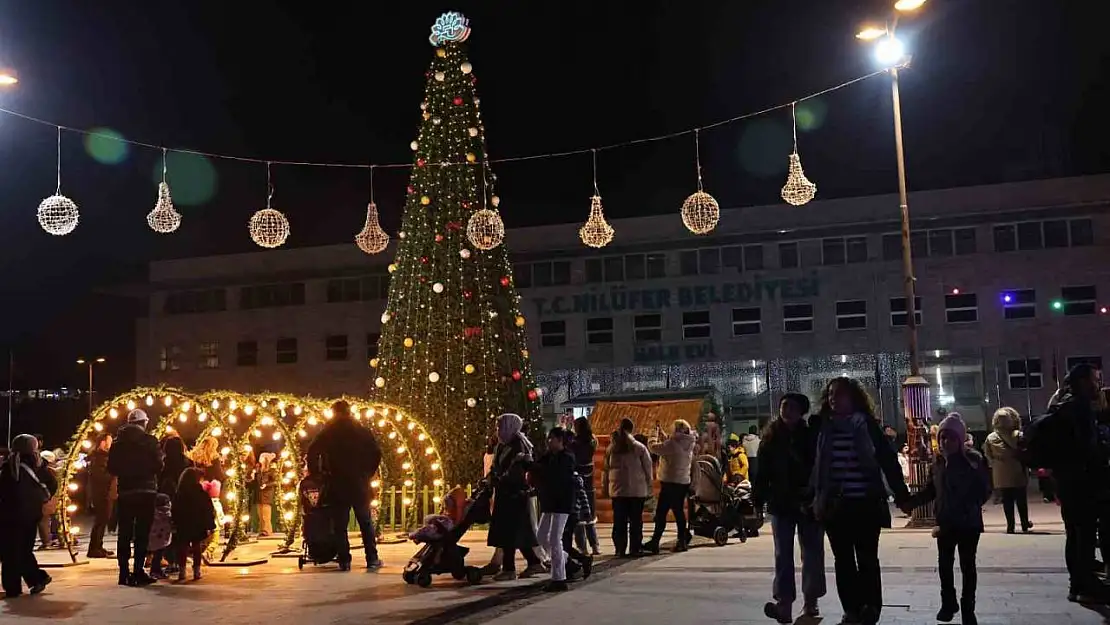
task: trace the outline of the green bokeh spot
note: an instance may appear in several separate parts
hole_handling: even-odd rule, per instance
[[[770,177],[784,173],[788,165],[787,155],[792,151],[792,145],[789,127],[784,127],[775,121],[763,119],[748,123],[745,127],[738,146],[739,157],[742,168],[751,175],[758,177]]]
[[[821,100],[817,99],[813,99],[797,104],[796,109],[797,127],[799,131],[812,131],[822,126],[827,115],[827,105]]]
[[[170,151],[167,155],[167,180],[170,186],[174,205],[194,206],[204,204],[214,198],[218,187],[216,170],[208,158],[200,155]],[[155,182],[160,182],[162,178],[162,159],[157,157],[153,174]]]
[[[84,139],[85,150],[97,162],[111,165],[118,164],[126,160],[129,153],[129,145],[123,141],[123,135],[109,128],[94,128]]]

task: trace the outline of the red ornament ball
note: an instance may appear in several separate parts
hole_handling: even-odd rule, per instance
[[[463,98],[459,96],[456,96],[453,101],[455,105],[462,105],[463,103]]]
[[[444,238],[442,234],[437,233],[435,236],[435,241],[438,242],[442,242]]]
[[[469,290],[464,290],[463,293],[463,297],[468,300],[472,298],[473,293]]]
[[[539,396],[536,390],[532,389],[528,391],[527,396],[529,400],[533,401],[537,400],[538,396]]]
[[[514,381],[518,381],[520,380],[522,376],[520,371],[518,370],[513,370],[511,374],[511,376]]]
[[[423,276],[420,276],[419,280],[421,283],[425,283],[427,280],[427,278]]]
[[[412,185],[408,185],[410,186],[407,186],[407,193],[412,194],[416,191]]]
[[[417,159],[416,163],[418,167],[422,167],[426,164],[425,163],[424,159],[420,158],[421,159]]]
[[[508,276],[504,276],[500,278],[500,283],[502,287],[508,287],[510,283],[510,280]]]
[[[424,256],[423,255],[420,259],[420,262],[423,264],[427,264],[429,261],[428,257]]]

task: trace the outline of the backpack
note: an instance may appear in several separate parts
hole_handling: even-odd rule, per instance
[[[1037,417],[1024,427],[1018,448],[1018,457],[1025,466],[1036,469],[1054,469],[1059,465],[1061,458],[1061,452],[1066,453],[1056,439],[1054,413],[1049,413]]]

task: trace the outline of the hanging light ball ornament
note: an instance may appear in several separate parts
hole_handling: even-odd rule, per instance
[[[70,198],[60,195],[53,195],[44,199],[38,207],[37,216],[40,225],[47,233],[57,236],[64,236],[74,231],[78,224],[79,218],[78,206]]]
[[[444,286],[442,283],[436,282],[438,283],[434,283],[432,288],[435,293],[439,294],[443,292],[444,290]]]
[[[681,212],[682,221],[688,230],[695,234],[702,235],[709,233],[716,227],[720,217],[720,210],[717,201],[709,194],[699,190],[687,198],[682,205]]]
[[[816,184],[808,180],[805,175],[798,155],[796,151],[789,155],[789,167],[787,180],[781,191],[781,197],[788,203],[795,206],[803,205],[814,199],[817,189]]]
[[[470,74],[473,70],[473,65],[469,62],[465,62],[460,65],[460,69],[463,74]]]
[[[378,388],[383,388],[385,385],[385,379],[382,377],[377,377],[375,380],[375,386]]]
[[[591,197],[591,204],[590,213],[586,223],[580,228],[579,233],[580,238],[585,245],[595,248],[603,247],[612,241],[615,231],[605,219],[602,206],[602,198],[596,195]]]
[[[267,208],[258,211],[252,216],[249,222],[249,229],[252,240],[258,245],[265,248],[277,248],[284,244],[290,233],[290,227],[289,222],[285,215],[278,211],[271,208]]]
[[[501,244],[504,238],[505,231],[503,222],[497,211],[484,208],[472,214],[467,225],[467,237],[474,247],[483,250],[490,250]]]
[[[388,245],[390,237],[380,226],[376,204],[372,202],[367,205],[367,213],[364,227],[355,237],[355,241],[359,248],[364,252],[371,255],[379,253],[385,250]]]
[[[430,382],[435,383],[439,381],[440,379],[440,375],[436,372],[434,371],[429,373],[428,378]]]
[[[181,214],[176,211],[173,205],[169,187],[166,182],[160,182],[158,190],[158,198],[155,207],[147,216],[148,225],[156,232],[164,234],[172,233],[179,228],[182,218]]]

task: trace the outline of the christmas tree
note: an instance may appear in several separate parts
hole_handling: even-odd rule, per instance
[[[518,413],[534,435],[539,425],[539,394],[530,371],[524,318],[520,312],[506,247],[499,244],[505,231],[498,215],[493,173],[488,165],[475,76],[463,45],[470,33],[466,19],[458,13],[445,13],[434,24],[430,41],[436,50],[427,74],[419,134],[411,146],[415,153],[395,262],[388,267],[392,275],[377,356],[372,361],[374,398],[401,406],[423,422],[438,442],[449,483],[465,483],[480,478],[482,451],[500,413]]]

